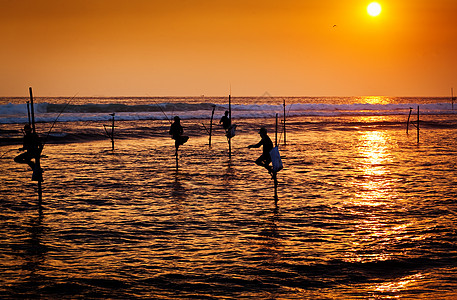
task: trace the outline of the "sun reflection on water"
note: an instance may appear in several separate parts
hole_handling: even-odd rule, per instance
[[[390,250],[396,242],[397,237],[401,236],[406,229],[394,220],[389,219],[388,212],[396,206],[396,199],[398,198],[392,173],[393,160],[389,146],[390,140],[389,133],[384,131],[365,131],[359,135],[354,146],[354,168],[356,172],[350,184],[354,189],[353,197],[347,202],[348,207],[358,219],[351,237],[351,249],[346,257],[346,261],[363,263],[370,262],[381,262],[390,260],[394,256],[398,254]]]
[[[419,280],[423,278],[424,278],[424,274],[419,273],[411,275],[407,276],[406,276],[397,281],[395,281],[387,282],[376,287],[375,290],[382,293],[393,293],[405,290]]]
[[[360,136],[358,145],[356,146],[358,154],[357,159],[357,165],[360,175],[355,178],[353,184],[359,187],[359,191],[357,195],[358,201],[362,201],[366,205],[376,205],[383,204],[385,199],[391,199],[392,194],[391,183],[389,177],[388,165],[391,160],[387,146],[387,140],[388,138],[385,133],[378,131],[372,131],[370,132],[365,132]]]
[[[322,297],[372,299],[422,296],[430,291],[436,293],[454,283],[455,267],[455,217],[441,207],[456,210],[450,196],[455,190],[440,177],[452,177],[454,164],[443,164],[442,159],[452,160],[452,154],[425,150],[428,146],[405,148],[401,142],[404,136],[403,130],[381,128],[376,125],[382,117],[348,117],[351,130],[317,130],[317,125],[311,123],[312,130],[297,130],[291,133],[289,144],[280,149],[288,165],[280,174],[280,201],[274,205],[269,175],[252,163],[261,153],[245,148],[257,135],[240,133],[232,145],[235,155],[230,162],[227,158],[227,143],[223,135],[213,140],[214,148],[207,148],[207,136],[191,136],[190,142],[180,149],[179,172],[175,170],[173,142],[169,137],[118,139],[115,152],[104,151],[111,146],[107,140],[47,146],[45,196],[44,220],[28,219],[36,206],[33,192],[23,166],[15,165],[5,159],[0,164],[8,175],[0,174],[3,197],[1,216],[5,220],[2,232],[3,277],[0,286],[8,286],[11,294],[25,298],[69,298],[74,291],[107,298],[125,298],[129,295],[145,298],[215,298],[299,298],[318,299]],[[448,168],[447,173],[432,170],[435,166]],[[427,188],[431,178],[439,180],[431,183],[436,190]],[[448,202],[436,201],[432,198],[447,197]],[[18,287],[29,289],[19,295]],[[360,128],[354,131],[352,124],[360,124]]]
[[[386,142],[387,138],[384,132],[377,131],[373,131],[369,132],[365,132],[359,139],[360,144],[358,148],[360,152],[365,158],[365,166],[374,165],[379,165],[387,160],[388,153],[387,152]]]
[[[390,98],[382,96],[364,96],[359,99],[360,101],[360,103],[375,104],[388,104],[392,103],[392,100]]]

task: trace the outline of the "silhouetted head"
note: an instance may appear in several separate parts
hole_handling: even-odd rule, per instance
[[[263,128],[260,128],[259,133],[261,135],[266,135],[267,133],[267,129],[265,127],[261,127]]]
[[[180,122],[180,120],[179,116],[175,116],[174,119],[175,122]]]
[[[227,109],[225,112],[225,116],[228,116],[229,112]]]
[[[30,133],[32,130],[31,126],[29,124],[25,124],[27,125],[24,125],[24,130],[26,133]]]

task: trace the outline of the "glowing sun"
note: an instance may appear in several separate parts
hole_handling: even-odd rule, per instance
[[[376,2],[373,2],[369,4],[367,8],[367,11],[369,15],[374,17],[379,15],[380,14],[382,9],[380,4]]]

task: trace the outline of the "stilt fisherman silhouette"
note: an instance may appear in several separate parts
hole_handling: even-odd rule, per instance
[[[183,136],[184,131],[182,125],[181,125],[179,116],[175,116],[174,118],[174,122],[172,123],[170,128],[169,133],[175,141],[175,153],[176,157],[178,154],[178,150],[179,146],[184,144],[185,143],[186,143],[189,138],[188,136]]]
[[[273,148],[273,144],[270,138],[267,134],[267,131],[265,127],[261,127],[263,128],[260,128],[259,133],[261,137],[261,139],[257,144],[249,145],[248,148],[258,148],[262,146],[263,146],[263,150],[262,154],[255,162],[256,164],[265,168],[266,168],[269,173],[272,174],[273,170],[272,171],[272,166],[270,165],[271,161],[270,152]]]
[[[33,133],[30,125],[27,123],[24,127],[23,147],[18,150],[26,152],[20,154],[14,158],[14,161],[18,163],[28,164],[33,171],[32,178],[33,181],[43,181],[42,176],[42,172],[43,172],[42,168],[36,168],[36,162],[37,158],[41,153],[43,146],[39,137],[36,133]],[[31,160],[34,159],[34,161]]]

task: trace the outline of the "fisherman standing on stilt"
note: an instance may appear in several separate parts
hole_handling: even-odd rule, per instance
[[[170,128],[169,133],[175,141],[175,146],[176,152],[175,150],[175,155],[178,156],[178,150],[179,146],[184,144],[188,140],[189,136],[183,136],[184,131],[182,126],[180,122],[180,118],[177,116],[174,117],[174,122],[172,123]]]
[[[257,144],[249,145],[248,148],[258,148],[262,146],[263,146],[263,152],[261,156],[255,161],[256,164],[263,167],[267,169],[268,172],[272,175],[273,172],[272,167],[270,164],[271,163],[271,159],[270,152],[273,148],[273,144],[270,138],[267,134],[267,132],[266,128],[262,127],[259,131],[259,133],[261,137],[261,139]]]
[[[43,146],[39,137],[36,133],[33,133],[30,125],[26,124],[24,127],[23,147],[18,150],[21,151],[25,151],[24,153],[20,154],[14,158],[14,161],[18,163],[28,164],[33,171],[32,178],[33,181],[43,181],[42,174],[43,170],[40,168],[36,168],[36,163],[37,158],[41,155],[42,148]],[[31,162],[34,158],[35,162]]]

